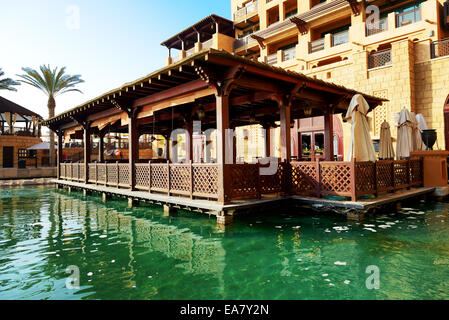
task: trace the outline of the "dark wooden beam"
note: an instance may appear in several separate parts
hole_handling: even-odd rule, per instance
[[[202,80],[195,80],[190,82],[183,84],[149,96],[135,100],[132,105],[134,107],[139,107],[154,103],[160,102],[160,101],[172,98],[178,97],[178,96],[194,92],[199,90],[206,89],[210,86]]]

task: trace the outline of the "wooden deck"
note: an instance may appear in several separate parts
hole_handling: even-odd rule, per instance
[[[291,198],[301,204],[305,204],[317,209],[352,209],[358,211],[367,211],[374,208],[378,208],[386,205],[395,203],[412,198],[415,198],[431,194],[435,191],[435,187],[421,187],[408,190],[401,190],[394,193],[386,193],[374,199],[360,199],[356,201],[343,201],[303,196],[292,196]]]
[[[157,204],[170,206],[176,208],[216,215],[221,213],[232,214],[239,210],[254,208],[281,201],[287,198],[277,198],[269,197],[261,199],[237,200],[225,205],[220,204],[213,200],[193,199],[185,197],[170,196],[162,194],[150,193],[143,191],[131,191],[128,189],[123,189],[98,185],[86,184],[77,182],[61,180],[52,180],[56,184],[62,186],[70,187],[83,190],[87,190],[91,192],[104,193],[108,195],[112,195],[140,201],[146,201]]]
[[[329,212],[333,211],[345,214],[363,214],[371,209],[379,208],[384,206],[394,204],[412,198],[417,198],[434,193],[435,188],[429,187],[419,187],[408,190],[401,190],[394,193],[388,193],[382,194],[373,199],[359,199],[358,201],[332,200],[314,197],[292,195],[286,196],[269,196],[258,199],[236,200],[229,204],[222,205],[213,200],[193,199],[185,197],[171,196],[140,191],[132,191],[126,189],[61,180],[53,180],[54,184],[83,190],[126,198],[135,201],[144,201],[177,209],[181,209],[219,216],[233,216],[243,211],[252,210],[266,210],[273,205],[283,205],[286,201],[304,207],[308,207],[314,210]]]

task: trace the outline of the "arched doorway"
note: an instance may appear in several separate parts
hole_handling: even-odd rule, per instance
[[[444,123],[445,141],[445,149],[449,151],[449,94],[445,102],[444,109]]]

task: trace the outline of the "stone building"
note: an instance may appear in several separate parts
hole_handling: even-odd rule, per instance
[[[40,122],[43,120],[41,116],[0,96],[0,168],[18,168],[19,160],[24,160],[27,167],[40,167],[49,165],[48,152],[46,155],[44,150],[37,150],[33,153],[26,149],[42,142],[41,135],[41,129]]]
[[[301,72],[307,75],[339,84],[390,100],[370,114],[372,135],[374,139],[379,137],[380,125],[385,120],[389,121],[392,128],[392,135],[396,136],[395,116],[404,106],[413,112],[423,114],[429,128],[436,129],[438,133],[438,147],[449,148],[448,137],[449,127],[445,127],[444,107],[448,104],[449,86],[448,68],[449,64],[449,22],[448,18],[449,2],[442,0],[412,1],[387,1],[383,0],[365,1],[330,0],[326,1],[312,0],[262,0],[256,1],[232,0],[232,11],[236,32],[237,40],[234,47],[236,54],[259,60],[286,69]],[[344,147],[348,147],[350,136],[350,125],[343,124]],[[300,140],[310,134],[301,130],[297,120],[294,135]]]
[[[174,42],[164,42],[170,53],[166,63],[170,64],[203,49],[210,48],[225,50],[244,57],[264,62],[270,65],[293,71],[348,87],[390,100],[369,114],[372,138],[379,139],[380,124],[385,120],[390,122],[393,138],[397,133],[395,119],[398,112],[404,107],[414,112],[423,114],[429,128],[436,129],[438,134],[438,148],[449,148],[449,79],[447,71],[449,64],[449,0],[428,0],[424,1],[400,0],[396,1],[378,0],[365,1],[353,0],[231,0],[233,26],[235,35],[233,40],[230,25],[222,30],[201,30],[201,23],[214,16],[208,17],[197,25],[199,32],[183,32],[174,37]],[[302,159],[322,157],[324,122],[322,118],[294,120],[292,132],[292,152],[295,157]],[[249,136],[244,140],[240,139],[237,147],[240,157],[248,161],[255,157],[264,155],[263,139],[259,139],[257,148],[253,145],[260,133],[261,125],[252,125],[240,130],[237,134]],[[350,125],[343,122],[342,116],[334,116],[334,153],[340,160],[345,157],[350,140]],[[273,144],[271,155],[279,156],[279,129],[271,128]],[[253,141],[249,149],[245,144],[248,139]],[[179,50],[179,54],[173,54],[172,50]]]

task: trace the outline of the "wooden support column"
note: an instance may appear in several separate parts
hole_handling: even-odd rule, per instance
[[[333,113],[331,109],[326,109],[324,113],[324,119],[325,129],[324,138],[325,160],[328,161],[334,161],[334,154],[333,133]]]
[[[290,123],[291,119],[290,112],[290,106],[281,100],[279,100],[280,114],[281,141],[281,157],[283,161],[290,163],[291,161],[291,136]]]
[[[209,131],[206,131],[205,138],[205,144],[204,151],[205,153],[204,158],[204,162],[207,163],[211,163],[211,149],[212,145],[211,134]]]
[[[186,123],[185,127],[186,133],[186,143],[185,145],[186,149],[186,163],[192,162],[193,160],[193,124],[192,120],[188,120]]]
[[[137,163],[139,158],[138,143],[138,127],[136,119],[137,112],[136,111],[137,109],[132,110],[131,108],[127,110],[128,117],[128,121],[129,157],[129,180],[130,182],[129,187],[131,191],[135,190],[136,180],[135,163]]]
[[[265,131],[265,157],[267,158],[271,156],[271,126],[264,123],[263,128]]]
[[[91,138],[90,131],[91,133],[90,126],[90,122],[86,122],[83,124],[84,132],[84,137],[83,135],[84,143],[84,169],[85,177],[84,181],[87,185],[89,178],[89,164],[91,161]]]
[[[216,140],[217,146],[217,162],[220,167],[219,171],[218,184],[218,202],[222,203],[226,203],[230,201],[230,189],[231,185],[229,167],[226,163],[226,130],[229,129],[229,93],[223,92],[225,93],[218,93],[216,96],[216,108],[217,130]]]
[[[102,163],[104,163],[104,142],[105,132],[100,132],[99,137],[99,144],[98,157],[97,162]]]
[[[57,150],[57,179],[60,179],[61,175],[61,164],[63,160],[63,147],[64,135],[64,131],[61,130],[57,132],[58,137]]]

